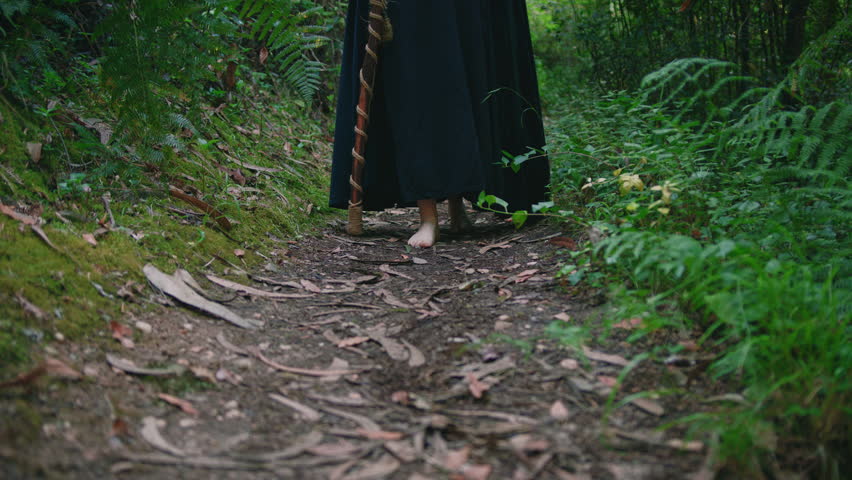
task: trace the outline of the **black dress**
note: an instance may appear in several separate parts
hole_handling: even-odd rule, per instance
[[[382,45],[371,113],[363,182],[365,210],[379,210],[395,206],[413,206],[418,199],[443,199],[460,193],[474,200],[482,190],[508,202],[510,211],[524,209],[548,198],[549,166],[546,157],[526,161],[517,173],[501,164],[504,150],[515,156],[544,146],[545,142],[526,8],[524,0],[391,0],[386,11],[393,26],[393,40]],[[354,142],[355,109],[359,94],[358,72],[363,58],[369,0],[350,0],[339,89],[330,199],[331,207],[347,208],[350,195],[351,150]]]

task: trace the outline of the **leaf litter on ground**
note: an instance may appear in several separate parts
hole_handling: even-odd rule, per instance
[[[143,266],[143,272],[151,283],[160,290],[183,303],[220,318],[240,327],[249,329],[261,327],[264,323],[253,319],[243,318],[222,305],[211,301],[203,297],[194,290],[183,280],[181,275],[167,275],[151,264]]]
[[[314,295],[304,294],[290,294],[275,292],[271,292],[244,285],[209,274],[205,277],[213,283],[225,288],[233,290],[239,293],[258,297],[274,299],[299,299],[310,298]]]

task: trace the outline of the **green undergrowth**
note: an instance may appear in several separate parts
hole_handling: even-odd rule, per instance
[[[328,55],[341,24],[339,3],[304,0],[276,0],[267,2],[195,1],[190,0],[119,3],[99,6],[77,0],[50,0],[43,2],[15,2],[0,9],[0,202],[17,213],[36,217],[53,247],[20,221],[1,215],[0,225],[0,378],[5,378],[37,359],[42,348],[52,341],[111,340],[109,321],[121,319],[126,312],[150,309],[141,268],[149,262],[170,274],[177,268],[220,272],[263,267],[274,269],[286,253],[287,241],[309,232],[332,213],[325,206],[331,139],[326,108],[334,97],[324,90],[332,76],[316,58]],[[169,193],[172,186],[206,204],[207,213]],[[107,197],[115,224],[104,205]]]
[[[679,60],[646,77],[641,90],[600,95],[578,90],[547,92],[555,208],[571,209],[590,225],[591,242],[565,255],[561,275],[567,284],[601,283],[608,288],[615,313],[605,320],[611,325],[634,317],[642,321],[630,339],[640,339],[662,328],[700,336],[700,349],[718,354],[706,374],[740,388],[735,401],[675,421],[709,435],[718,467],[739,478],[761,478],[761,471],[779,463],[815,478],[839,478],[848,470],[849,432],[852,425],[852,309],[852,244],[849,240],[852,205],[849,182],[852,154],[848,132],[852,106],[848,92],[824,104],[810,105],[798,101],[793,88],[809,88],[795,78],[797,70],[776,86],[758,87],[753,79],[727,76],[732,64],[702,59]],[[647,358],[654,362],[682,349],[677,345],[659,345]],[[549,330],[558,337],[572,326],[560,322]]]
[[[34,360],[41,348],[58,338],[70,341],[89,339],[109,341],[109,320],[120,320],[126,311],[145,311],[147,293],[136,289],[146,284],[141,267],[148,262],[171,274],[177,267],[192,270],[253,269],[265,264],[272,268],[284,257],[267,254],[286,251],[286,241],[308,233],[332,213],[323,205],[326,201],[327,166],[330,148],[325,120],[292,98],[268,95],[252,107],[234,104],[194,127],[194,133],[177,148],[162,147],[163,159],[155,164],[111,153],[92,169],[44,168],[41,163],[65,154],[60,150],[46,148],[38,165],[33,162],[21,144],[44,139],[54,129],[33,116],[4,110],[2,169],[6,183],[0,186],[2,202],[24,214],[41,208],[42,228],[55,250],[27,226],[4,215],[0,220],[0,370],[5,376]],[[225,214],[234,227],[226,231],[211,217],[167,193],[169,183],[178,186]],[[108,193],[116,225],[103,234],[109,218],[101,197]],[[99,111],[98,102],[89,102],[78,110]],[[97,246],[90,245],[82,235],[97,233]],[[16,117],[27,118],[28,130],[22,128]],[[72,152],[72,164],[86,153]],[[38,313],[24,307],[23,300],[35,306]],[[73,133],[70,141],[80,140]]]

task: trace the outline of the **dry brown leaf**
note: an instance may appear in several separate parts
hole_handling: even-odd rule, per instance
[[[125,348],[132,349],[135,345],[132,339],[127,337],[131,337],[133,333],[132,329],[128,326],[113,320],[109,323],[112,334],[112,337],[120,342]]]
[[[347,375],[357,373],[363,369],[331,369],[327,370],[313,369],[308,369],[286,366],[275,362],[267,358],[257,349],[250,349],[255,356],[264,363],[277,370],[308,376],[323,377]]]
[[[602,375],[598,375],[597,379],[599,383],[608,387],[615,387],[617,383],[618,382],[616,377]]]
[[[396,432],[380,430],[376,430],[356,429],[357,433],[365,438],[372,440],[379,440],[388,441],[399,440],[405,437],[405,434],[401,432]]]
[[[643,323],[642,318],[636,317],[626,319],[613,325],[613,328],[617,328],[621,329],[632,330],[642,327]]]
[[[344,476],[341,480],[376,480],[390,478],[392,474],[398,470],[401,464],[393,456],[386,454],[375,462],[370,463],[363,467]]]
[[[256,320],[243,318],[220,304],[208,300],[200,295],[176,275],[172,276],[165,274],[151,264],[147,264],[143,269],[143,273],[154,286],[169,295],[184,303],[210,314],[223,319],[243,328],[258,328],[264,324]]]
[[[472,373],[477,379],[481,379],[489,375],[495,374],[515,367],[516,365],[511,356],[505,356],[496,361],[485,363],[476,363],[467,365],[458,371],[450,373],[454,377],[459,377],[466,378],[468,373]]]
[[[408,366],[413,367],[418,367],[424,365],[426,362],[425,356],[422,351],[417,348],[408,342],[402,339],[402,343],[406,346],[409,352]]]
[[[330,370],[336,370],[340,371],[348,369],[350,365],[348,361],[337,357],[334,357],[327,368]],[[322,377],[320,381],[331,383],[339,381],[343,377],[343,373],[339,375],[331,375]]]
[[[296,411],[302,419],[311,422],[315,422],[320,420],[323,416],[318,411],[301,403],[278,394],[272,393],[268,395],[271,399]]]
[[[569,370],[575,370],[579,368],[579,363],[577,360],[570,358],[566,358],[560,362],[560,366]]]
[[[413,305],[404,302],[400,300],[389,291],[386,289],[378,289],[373,293],[383,299],[387,304],[396,307],[407,309],[413,308]]]
[[[408,360],[409,356],[409,351],[404,345],[397,341],[386,336],[387,327],[383,324],[379,324],[366,329],[363,333],[370,337],[374,341],[380,344],[385,351],[393,360],[400,361]]]
[[[479,465],[467,465],[462,468],[461,472],[464,476],[465,480],[487,480],[491,473],[492,469],[490,465],[481,464]]]
[[[306,290],[313,293],[322,293],[322,289],[311,281],[305,279],[301,279],[300,282],[301,286]]]
[[[51,241],[44,230],[39,226],[34,224],[30,226],[31,230],[35,233],[50,247],[54,250],[59,251],[59,250]]]
[[[672,439],[667,441],[666,440],[666,445],[672,448],[680,451],[693,452],[699,452],[703,451],[705,447],[703,442],[699,441],[686,441],[678,439]]]
[[[516,275],[515,279],[515,283],[524,283],[537,273],[539,272],[539,269],[530,269],[522,272]]]
[[[29,371],[22,373],[10,380],[4,382],[0,382],[0,388],[4,388],[22,386],[28,386],[34,383],[38,379],[47,373],[45,364],[41,364]]]
[[[205,367],[197,366],[190,366],[189,368],[190,370],[196,378],[207,381],[213,384],[217,383],[216,377],[212,371]]]
[[[696,352],[700,350],[700,346],[693,340],[685,340],[687,341],[682,341],[678,342],[678,346],[679,344],[685,351],[692,352]]]
[[[553,468],[552,470],[557,480],[593,480],[591,476],[585,473],[570,473],[566,471],[561,469],[557,469]]]
[[[653,478],[654,465],[635,463],[626,463],[624,464],[608,464],[605,468],[611,473],[613,478],[620,479],[638,479],[640,480]]]
[[[501,242],[497,243],[488,245],[483,247],[479,250],[479,254],[484,254],[491,250],[496,249],[500,249],[509,248],[510,246],[509,244],[511,240]]]
[[[51,357],[46,357],[44,362],[47,375],[71,379],[77,379],[81,378],[81,374],[61,361]]]
[[[0,382],[0,388],[4,388],[16,386],[28,386],[32,384],[39,378],[45,375],[75,380],[81,378],[81,374],[66,364],[61,361],[51,357],[46,357],[44,361],[30,371],[20,374],[13,379],[5,382]]]
[[[578,247],[576,242],[574,239],[567,237],[555,237],[548,240],[548,244],[549,243],[558,247],[565,248],[571,250],[577,250]]]
[[[332,407],[321,407],[321,410],[334,415],[351,420],[356,423],[365,431],[376,431],[374,432],[382,431],[381,427],[374,421],[368,417]]]
[[[323,395],[315,393],[306,392],[306,396],[311,399],[325,402],[333,405],[348,406],[362,407],[375,406],[374,402],[366,399],[357,392],[349,392],[346,396],[327,395]]]
[[[224,368],[221,368],[216,371],[215,378],[220,381],[225,381],[233,385],[237,386],[241,384],[243,380],[241,376],[230,371]]]
[[[407,441],[388,441],[384,443],[384,448],[396,457],[396,458],[405,463],[413,462],[418,459],[419,456],[417,450],[411,442]]]
[[[355,337],[352,337],[338,341],[336,346],[339,348],[351,347],[365,342],[370,340],[370,337],[364,336],[359,336]]]
[[[391,400],[395,403],[406,405],[410,404],[410,397],[409,392],[405,391],[396,391],[391,394]]]
[[[451,471],[458,471],[466,464],[470,456],[471,450],[471,446],[466,446],[460,449],[448,451],[443,461],[444,467]]]
[[[37,306],[26,299],[21,292],[16,292],[15,297],[17,301],[21,306],[26,313],[32,316],[38,320],[43,320],[47,317],[47,313],[43,310]]]
[[[224,348],[233,353],[244,356],[248,356],[249,352],[246,350],[233,344],[225,337],[223,332],[219,332],[216,337],[216,339]]]
[[[392,269],[389,264],[383,264],[379,266],[379,270],[390,275],[394,275],[408,280],[414,280],[413,278],[407,275]]]
[[[550,442],[545,439],[528,434],[520,434],[512,437],[508,442],[515,451],[526,453],[535,452],[542,452],[548,450],[551,446]]]
[[[264,65],[266,61],[269,56],[269,51],[266,46],[262,46],[259,50],[258,55],[258,60],[260,65]]]
[[[186,400],[164,393],[160,393],[156,396],[162,400],[181,409],[183,412],[193,416],[199,416],[199,411],[193,407],[191,403]]]
[[[233,252],[235,256],[239,258],[243,258],[244,257],[246,252],[244,250],[240,249],[235,249]]]
[[[552,404],[549,411],[549,415],[553,418],[559,420],[563,420],[568,418],[570,414],[567,408],[563,402],[558,400]]]
[[[129,436],[130,432],[130,426],[126,421],[119,417],[113,420],[111,429],[110,436],[117,437],[124,437]]]
[[[36,142],[26,142],[26,149],[33,163],[39,163],[42,157],[43,146],[42,143]]]
[[[621,366],[625,366],[629,363],[626,359],[622,357],[617,355],[607,354],[600,352],[594,351],[584,346],[583,351],[586,357],[592,360],[615,365]]]
[[[117,369],[128,373],[141,375],[160,376],[179,375],[185,372],[186,368],[180,365],[173,364],[165,368],[153,368],[137,367],[134,363],[124,359],[108,354],[106,356],[107,363],[111,366]]]
[[[301,284],[297,282],[291,281],[281,281],[265,277],[254,275],[249,275],[252,280],[274,286],[291,287],[289,288],[301,289],[303,288]]]
[[[665,414],[665,410],[659,403],[652,399],[648,398],[635,398],[629,402],[637,407],[646,412],[656,416],[661,416]]]
[[[482,382],[472,373],[468,373],[466,377],[468,382],[468,386],[469,390],[474,397],[478,399],[482,397],[485,391],[486,391],[491,387],[487,384]]]
[[[572,317],[568,314],[564,312],[558,314],[554,315],[554,318],[566,322],[570,322]]]
[[[504,331],[508,330],[512,327],[512,323],[505,321],[499,320],[495,322],[494,327],[493,327],[495,331]]]
[[[288,294],[276,292],[271,292],[244,285],[208,274],[206,278],[217,285],[245,294],[264,298],[279,299],[310,298],[314,295],[304,294]]]
[[[82,238],[88,243],[93,246],[97,246],[98,243],[93,233],[85,233],[83,235],[82,233]]]
[[[418,257],[412,257],[412,263],[420,265],[426,264],[430,263],[426,260]]]
[[[27,225],[38,225],[39,219],[35,217],[17,212],[13,207],[0,203],[0,212],[6,215],[15,220],[17,220]]]
[[[143,426],[140,432],[141,436],[152,446],[158,449],[175,456],[182,457],[186,456],[185,452],[168,442],[161,434],[158,427],[158,420],[153,417],[145,417],[143,420]]]
[[[316,456],[335,457],[347,457],[360,451],[361,447],[345,440],[341,440],[335,443],[322,444],[311,446],[304,450]]]

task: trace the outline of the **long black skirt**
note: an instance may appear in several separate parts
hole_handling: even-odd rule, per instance
[[[503,156],[524,154],[545,145],[537,83],[525,3],[521,0],[391,0],[387,12],[393,27],[393,40],[382,45],[369,126],[364,177],[364,209],[371,210],[414,205],[417,200],[431,198],[441,199],[460,194],[474,199],[483,191],[509,202],[509,211],[525,209],[548,198],[549,164],[544,155],[524,162],[518,172],[504,165]],[[330,207],[347,208],[350,195],[351,151],[354,141],[355,110],[359,94],[358,72],[364,56],[369,0],[350,0],[339,88],[330,198]]]

